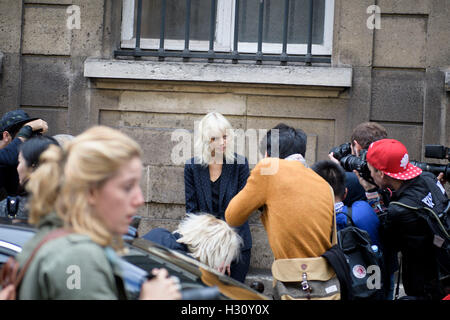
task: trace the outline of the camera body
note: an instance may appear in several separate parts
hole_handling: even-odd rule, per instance
[[[344,143],[340,145],[331,149],[330,152],[333,152],[333,156],[338,160],[339,160],[345,156],[350,155],[351,153],[351,144],[349,143]]]
[[[351,143],[344,143],[339,146],[335,147],[330,150],[335,158],[340,161],[341,166],[347,171],[352,172],[355,170],[359,173],[361,177],[370,182],[372,182],[372,178],[367,163],[366,159],[367,151],[366,149],[361,150],[359,156],[355,156],[351,154]]]

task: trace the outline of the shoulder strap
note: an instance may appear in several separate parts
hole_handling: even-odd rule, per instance
[[[337,231],[336,216],[334,191],[330,185],[330,187],[331,193],[333,201],[333,221],[331,239],[331,245],[333,246],[337,244]]]
[[[349,206],[346,208],[348,209],[347,213],[341,212],[342,214],[346,215],[348,219],[347,224],[347,226],[355,226],[355,225],[352,218],[352,208],[353,207]]]
[[[450,236],[448,232],[442,223],[438,215],[431,209],[427,207],[415,207],[407,205],[403,203],[396,201],[392,201],[394,202],[390,202],[390,206],[392,204],[401,206],[407,208],[416,212],[421,209],[427,210],[427,211],[431,213],[434,218],[438,223],[440,228],[446,236],[448,238],[450,238]],[[448,210],[449,206],[448,205],[446,210]]]
[[[15,282],[16,287],[19,287],[18,286],[22,280],[31,262],[38,251],[43,245],[47,242],[66,235],[71,233],[72,232],[66,229],[61,228],[53,231],[46,235],[36,247],[33,251],[22,269],[21,269]]]

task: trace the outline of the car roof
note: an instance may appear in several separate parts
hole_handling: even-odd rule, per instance
[[[36,229],[29,225],[25,223],[5,223],[1,219],[0,224],[0,240],[7,243],[17,246],[22,247],[27,241],[33,237],[36,232]]]

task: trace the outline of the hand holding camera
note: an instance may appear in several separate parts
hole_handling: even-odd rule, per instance
[[[28,126],[27,125],[31,127],[33,133],[38,132],[42,134],[46,133],[48,130],[48,126],[47,122],[41,119],[36,119],[25,124],[24,126]]]
[[[42,135],[42,134],[47,132],[48,130],[48,126],[47,122],[41,119],[37,119],[31,121],[24,124],[20,130],[17,135],[17,137],[23,141],[24,141],[37,135]]]
[[[361,178],[373,186],[369,189],[373,189],[375,187],[375,183],[374,183],[369,170],[366,159],[367,149],[361,149],[358,156],[352,155],[351,143],[344,143],[337,147],[332,148],[330,151],[329,158],[333,161],[339,161],[339,163],[346,171],[351,172],[358,171],[358,178]]]

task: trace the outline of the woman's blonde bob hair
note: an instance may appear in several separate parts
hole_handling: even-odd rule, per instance
[[[112,246],[119,249],[122,245],[121,235],[111,234],[89,204],[88,199],[89,193],[99,188],[109,179],[116,175],[120,168],[135,157],[141,157],[142,152],[140,147],[134,140],[117,130],[103,126],[96,126],[87,130],[71,141],[67,142],[62,149],[51,145],[40,157],[40,165],[31,175],[27,187],[31,195],[29,223],[37,224],[43,216],[54,211],[63,219],[66,227],[71,228],[74,232],[89,235],[93,241],[103,246]]]
[[[192,256],[201,262],[215,269],[219,268],[221,264],[228,265],[234,260],[238,260],[240,255],[240,248],[243,242],[241,237],[224,221],[217,218],[210,214],[194,214],[190,213],[179,225],[177,230],[173,231],[181,235],[177,242],[185,244]]]
[[[211,138],[221,137],[227,134],[227,143],[224,155],[227,163],[233,163],[235,158],[234,153],[234,147],[233,142],[234,138],[233,133],[233,129],[230,123],[222,114],[215,112],[211,112],[204,116],[198,124],[197,129],[198,130],[195,135],[195,154],[197,162],[205,166],[210,164],[213,160],[211,143]]]

